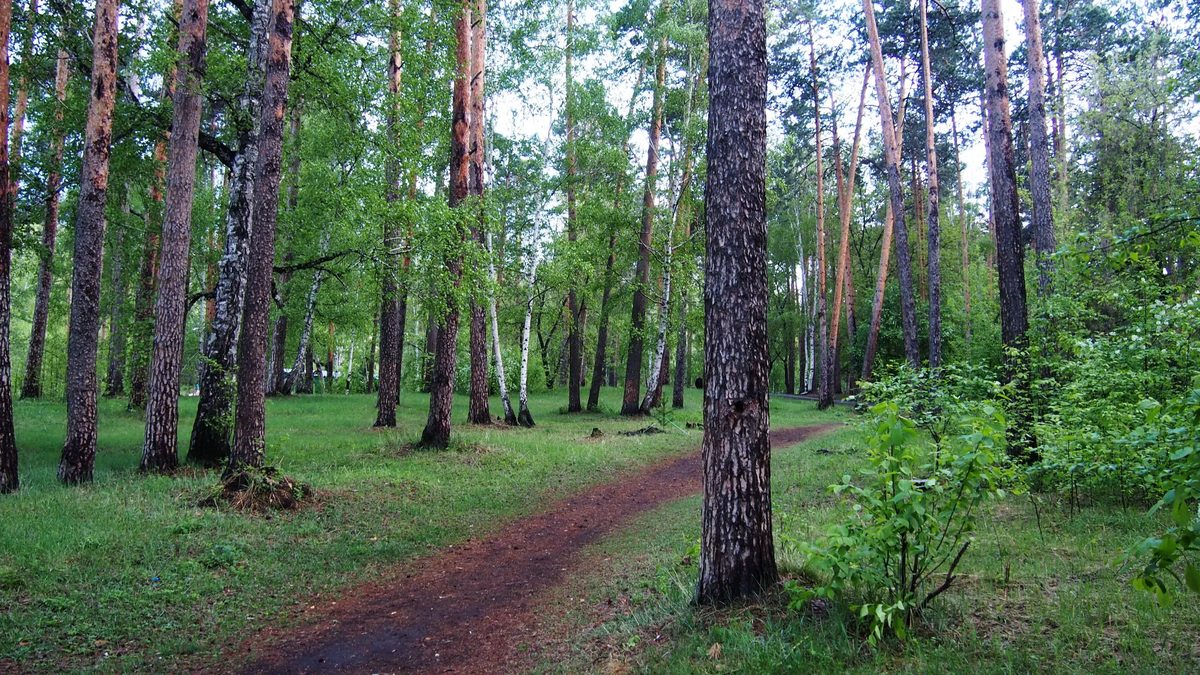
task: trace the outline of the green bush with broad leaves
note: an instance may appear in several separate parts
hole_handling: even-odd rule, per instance
[[[863,600],[857,608],[860,617],[871,620],[869,642],[875,645],[889,630],[903,639],[921,610],[953,584],[955,571],[972,543],[978,512],[986,501],[1002,497],[1015,476],[1004,453],[1007,423],[1003,414],[993,406],[984,406],[974,415],[963,415],[956,435],[935,452],[929,452],[918,443],[918,425],[901,414],[897,404],[888,401],[871,409],[876,421],[868,465],[855,484],[848,474],[831,492],[845,496],[853,512],[849,520],[832,527],[825,536],[807,548],[810,565],[825,576],[824,583],[811,589],[792,582],[787,585],[793,610],[816,598],[833,599],[850,594]]]

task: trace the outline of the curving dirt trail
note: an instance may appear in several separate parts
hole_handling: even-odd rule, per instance
[[[258,660],[239,672],[248,675],[286,675],[316,673],[498,673],[509,669],[515,641],[535,620],[537,594],[561,581],[581,548],[627,524],[632,518],[669,501],[702,491],[700,452],[693,452],[559,502],[538,515],[514,522],[487,539],[457,545],[438,555],[413,562],[410,574],[397,582],[361,586],[321,610],[319,622],[283,633],[269,630],[250,641],[259,651]],[[842,425],[830,424],[771,431],[772,446],[780,449]]]

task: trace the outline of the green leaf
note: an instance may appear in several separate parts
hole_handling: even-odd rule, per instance
[[[1200,593],[1200,569],[1191,564],[1188,564],[1185,569],[1185,574],[1184,574],[1187,587],[1193,592]]]

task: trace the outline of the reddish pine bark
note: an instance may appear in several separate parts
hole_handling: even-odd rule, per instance
[[[96,0],[93,42],[93,65],[80,176],[80,194],[76,214],[71,310],[68,337],[66,382],[67,430],[57,478],[70,485],[92,481],[97,437],[97,391],[96,372],[104,233],[117,68],[118,0]]]
[[[929,344],[929,368],[940,368],[942,360],[940,247],[940,201],[935,129],[936,120],[933,110],[933,94],[927,21],[927,0],[920,0],[920,8],[922,43],[922,67],[923,71],[926,127],[926,146],[928,185],[928,211],[927,215],[928,251],[927,268],[929,313],[928,322]]]
[[[486,69],[486,0],[475,0],[475,10],[472,16],[470,118],[470,192],[476,198],[475,207],[480,210],[476,224],[472,229],[472,238],[475,245],[482,248],[484,244],[483,229],[485,225],[483,199],[485,187],[484,182],[485,153],[486,149],[484,136],[485,114],[484,81]],[[491,424],[489,402],[488,351],[485,312],[483,305],[473,296],[470,304],[471,316],[469,352],[470,356],[470,374],[468,420],[471,424]]]
[[[725,602],[754,592],[777,580],[771,522],[769,402],[767,238],[765,185],[767,64],[765,13],[763,0],[709,0],[710,91],[706,193],[705,325],[704,484],[700,570],[696,598],[699,603]]]

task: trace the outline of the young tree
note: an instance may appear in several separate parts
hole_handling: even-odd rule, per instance
[[[816,308],[819,334],[818,356],[819,360],[818,408],[825,409],[833,405],[834,371],[833,352],[830,348],[827,315],[827,273],[823,163],[819,79],[811,21],[809,21],[810,71],[812,79],[816,182],[816,196],[817,296]]]
[[[710,91],[706,193],[705,331],[704,492],[700,569],[696,598],[699,603],[722,602],[757,591],[777,579],[771,521],[771,506],[767,331],[768,276],[765,184],[767,65],[765,6],[761,0],[709,0]]]
[[[507,425],[513,426],[517,425],[517,416],[513,409],[509,395],[503,361],[496,304],[496,296],[494,292],[489,296],[488,306],[491,326],[494,359],[495,357],[497,381],[499,392],[505,413],[504,420]],[[492,244],[492,235],[490,231],[486,235],[486,241],[489,278],[493,284],[499,284],[494,261],[494,248]]]
[[[11,253],[13,225],[8,144],[9,123],[8,110],[10,95],[9,48],[12,12],[11,0],[0,0],[0,494],[16,491],[19,487],[17,450],[14,430],[10,356],[11,288]]]
[[[1024,406],[1028,401],[1027,359],[1020,353],[1026,348],[1028,324],[1023,252],[1007,81],[1007,64],[1003,23],[999,0],[983,0],[982,7],[988,119],[988,135],[990,139],[990,181],[997,248],[997,266],[1000,307],[1001,338],[1005,348],[1006,380],[1016,381],[1018,401],[1015,407],[1009,454],[1024,455],[1027,451],[1028,418]]]
[[[933,90],[931,72],[927,9],[928,0],[920,0],[919,7],[922,44],[922,70],[924,86],[924,110],[926,125],[926,145],[928,188],[927,224],[928,254],[927,266],[929,313],[928,323],[929,341],[929,368],[940,368],[942,360],[940,245],[940,203],[935,131],[936,121],[933,110]]]
[[[140,468],[144,471],[170,471],[178,465],[177,441],[179,384],[183,359],[184,324],[186,317],[192,208],[202,102],[201,81],[206,64],[208,0],[183,0],[179,29],[179,40],[167,183],[166,208],[163,221],[162,250],[146,418],[146,431]]]
[[[85,130],[85,142],[81,165],[79,201],[76,213],[72,297],[68,335],[66,387],[67,415],[67,430],[57,477],[66,484],[80,484],[92,481],[97,438],[97,400],[96,365],[103,256],[103,246],[117,68],[118,0],[96,0],[91,87]]]
[[[293,3],[289,0],[272,0],[270,30],[266,54],[261,106],[259,149],[255,178],[254,226],[251,235],[237,373],[237,399],[233,441],[226,473],[235,475],[245,467],[261,467],[265,460],[265,395],[266,355],[276,228],[281,173],[283,128],[288,95],[293,24]]]
[[[1033,246],[1039,273],[1039,293],[1045,295],[1050,291],[1050,256],[1055,248],[1055,238],[1052,203],[1050,152],[1046,120],[1045,90],[1046,86],[1046,68],[1038,0],[1023,0],[1028,64],[1029,90],[1029,151],[1031,163],[1030,178],[1030,191],[1032,199],[1031,227],[1033,238]]]
[[[899,173],[900,151],[900,137],[893,121],[878,29],[876,24],[872,0],[862,0],[870,45],[873,68],[875,73],[877,94],[881,115],[881,125],[886,160],[893,233],[895,237],[899,283],[901,299],[902,328],[906,359],[912,368],[919,368],[921,364],[917,333],[915,300],[903,195]],[[897,123],[902,124],[904,118],[901,114]]]
[[[521,360],[519,378],[519,395],[517,421],[522,427],[533,427],[535,424],[528,406],[527,382],[528,378],[528,363],[531,332],[531,326],[534,304],[537,295],[535,290],[536,282],[536,275],[540,257],[535,251],[530,258],[528,277],[529,289],[521,339]]]

